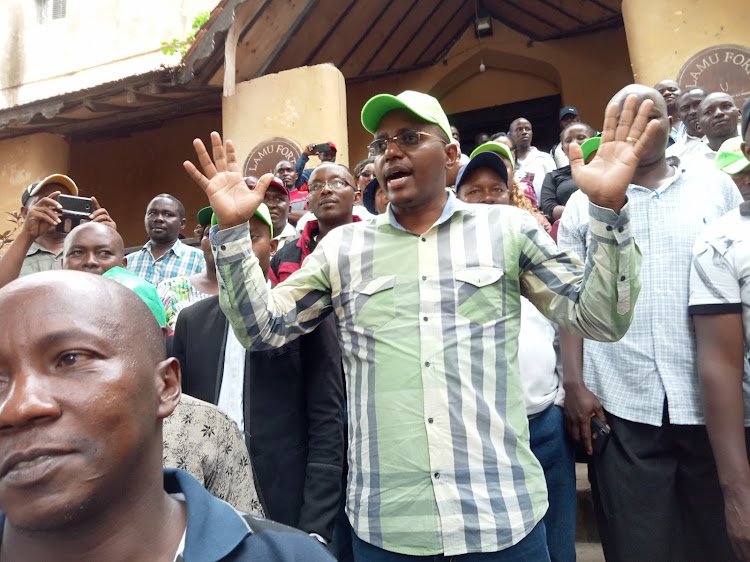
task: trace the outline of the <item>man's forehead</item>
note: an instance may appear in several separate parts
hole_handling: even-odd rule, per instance
[[[321,180],[324,178],[337,178],[344,179],[348,181],[352,178],[351,174],[345,166],[333,163],[325,163],[316,167],[311,174],[308,183],[312,183],[314,179]]]
[[[734,100],[730,95],[722,93],[711,93],[705,97],[701,103],[701,106],[707,106],[722,103],[728,102],[734,105]]]
[[[279,162],[278,162],[276,166],[276,170],[282,169],[293,168],[293,167],[290,161],[283,160]]]
[[[177,203],[173,200],[169,198],[165,197],[156,197],[149,202],[148,207],[149,209],[153,208],[166,209],[177,209]]]
[[[402,130],[418,128],[425,128],[431,126],[438,126],[425,120],[408,110],[403,108],[397,108],[388,112],[382,117],[375,133],[375,136],[382,136],[392,133],[396,133]]]

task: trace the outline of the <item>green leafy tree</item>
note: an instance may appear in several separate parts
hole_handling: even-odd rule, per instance
[[[180,56],[184,56],[194,41],[198,30],[207,22],[210,17],[210,12],[200,12],[195,18],[192,25],[193,32],[183,40],[175,38],[168,42],[164,41],[162,43],[162,52],[165,54],[173,55],[179,52]]]

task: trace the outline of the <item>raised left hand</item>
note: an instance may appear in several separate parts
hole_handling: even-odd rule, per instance
[[[572,143],[569,148],[569,154],[572,176],[579,189],[587,195],[590,201],[597,205],[619,212],[626,200],[625,193],[646,147],[651,141],[659,128],[659,121],[648,117],[654,102],[646,99],[637,107],[638,97],[630,94],[625,100],[618,121],[617,117],[618,103],[611,103],[606,109],[600,147],[592,161],[588,164],[584,163],[582,151],[579,145]]]

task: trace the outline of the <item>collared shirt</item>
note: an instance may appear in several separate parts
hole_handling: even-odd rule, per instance
[[[543,152],[532,146],[525,158],[516,160],[517,169],[516,176],[520,183],[525,177],[533,183],[534,190],[537,202],[541,200],[541,191],[543,182],[546,174],[558,168],[554,160],[550,154]]]
[[[188,276],[202,271],[206,266],[202,250],[183,244],[180,240],[176,240],[173,246],[159,258],[155,260],[151,251],[151,241],[147,242],[140,251],[131,253],[127,257],[127,269],[156,286],[165,279],[181,276]]]
[[[53,270],[58,270],[62,269],[62,250],[57,255],[49,250],[37,242],[34,241],[27,252],[23,262],[19,277],[39,272]]]
[[[583,376],[585,384],[598,398],[606,410],[619,417],[635,422],[658,426],[662,424],[664,401],[666,395],[670,422],[676,424],[705,424],[695,360],[695,342],[687,309],[689,276],[693,245],[704,226],[740,204],[742,199],[735,185],[726,175],[714,170],[704,172],[677,170],[670,182],[655,191],[632,183],[627,189],[633,234],[643,252],[641,276],[643,287],[631,328],[620,341],[613,343],[584,342]],[[596,239],[590,232],[586,196],[580,191],[571,196],[562,217],[558,237],[558,245],[583,255]]]
[[[227,503],[212,496],[194,477],[182,470],[167,468],[164,472],[164,491],[171,495],[184,498],[187,515],[187,523],[184,535],[184,547],[178,550],[175,562],[193,561],[252,562],[260,561],[291,562],[302,560],[309,562],[334,562],[333,558],[317,540],[298,530],[249,514],[243,514]],[[6,529],[6,515],[0,511],[0,529]],[[154,521],[154,525],[171,525],[172,521]],[[182,512],[175,510],[174,516],[182,520]]]
[[[333,229],[288,280],[268,292],[245,225],[210,233],[216,255],[222,309],[245,347],[276,347],[312,329],[331,311],[337,316],[349,405],[349,472],[346,511],[357,535],[370,544],[398,553],[420,555],[499,551],[521,541],[547,511],[547,496],[543,470],[529,448],[528,423],[519,374],[517,353],[522,291],[548,318],[584,336],[617,339],[627,330],[639,288],[640,253],[631,237],[626,208],[620,215],[592,205],[591,224],[600,241],[585,267],[572,253],[560,252],[530,213],[508,206],[469,205],[460,201],[450,192],[442,216],[420,237],[401,228],[391,210],[372,219]]]
[[[262,516],[263,510],[257,493],[248,451],[243,437],[234,421],[216,406],[182,393],[181,401],[172,413],[163,421],[163,466],[183,469],[190,473],[216,497],[225,501],[241,511]]]
[[[690,282],[689,311],[691,315],[741,313],[744,333],[746,359],[750,354],[750,202],[743,202],[739,208],[731,211],[705,229],[699,237],[694,247]],[[750,426],[750,373],[746,365],[742,387],[744,393],[745,411],[745,426]]]
[[[174,327],[176,323],[180,311],[189,306],[212,295],[200,291],[195,287],[187,276],[182,276],[166,279],[159,283],[157,290],[158,295],[164,306],[166,313],[166,321],[169,326]]]
[[[715,168],[714,164],[717,153],[710,148],[705,137],[693,137],[687,133],[666,150],[666,156],[677,156],[680,160],[680,167],[697,171],[701,171]]]
[[[293,224],[287,222],[282,230],[283,231],[273,238],[278,241],[277,251],[281,249],[287,242],[296,238],[297,236],[297,231]]]

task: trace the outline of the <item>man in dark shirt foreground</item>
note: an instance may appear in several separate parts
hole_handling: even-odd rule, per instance
[[[172,469],[162,470],[162,420],[172,412],[180,398],[180,372],[178,360],[166,357],[161,329],[148,307],[134,292],[108,278],[79,272],[44,272],[14,281],[0,291],[0,358],[0,525],[0,560],[154,560],[331,560],[322,547],[303,533],[251,516],[243,516],[229,505],[214,498],[186,472]]]

